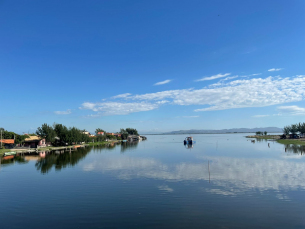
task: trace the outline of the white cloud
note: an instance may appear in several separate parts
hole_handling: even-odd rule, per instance
[[[293,115],[305,115],[305,108],[299,107],[295,105],[291,106],[281,106],[277,108],[281,113]]]
[[[184,106],[195,105],[201,105],[203,108],[198,108],[194,111],[209,111],[251,107],[262,107],[300,101],[304,100],[305,96],[305,75],[300,75],[295,77],[289,78],[270,77],[264,78],[239,79],[231,81],[226,81],[222,80],[221,83],[212,84],[208,87],[197,89],[192,88],[186,89],[161,91],[152,93],[134,95],[124,94],[126,102],[115,102],[105,101],[98,103],[87,102],[83,103],[80,109],[88,109],[97,112],[101,112],[105,115],[114,115],[125,114],[156,109],[162,105],[168,104]],[[298,113],[302,113],[304,108],[298,108]],[[280,108],[283,113],[285,109]],[[119,95],[119,98],[124,98]]]
[[[157,104],[155,104],[143,102],[125,103],[115,102],[103,102],[101,103],[83,103],[81,108],[79,109],[87,109],[92,110],[96,112],[100,112],[103,115],[126,115],[132,113],[143,111],[147,111],[155,109],[156,109],[160,106]]]
[[[279,191],[283,191],[300,189],[305,190],[305,163],[301,161],[299,162],[284,160],[273,159],[241,158],[217,157],[202,157],[202,162],[193,163],[189,162],[173,163],[166,164],[151,158],[142,158],[126,156],[127,157],[115,156],[106,156],[100,155],[101,160],[96,160],[91,163],[83,164],[83,171],[94,171],[104,173],[108,173],[120,179],[126,180],[143,178],[174,182],[187,181],[204,181],[211,182],[213,187],[209,192],[222,195],[234,195],[253,190],[266,191],[270,190]],[[159,190],[170,191],[173,190],[166,185],[158,186]],[[208,159],[210,162],[210,179],[207,163]]]
[[[212,80],[225,77],[230,75],[232,73],[227,73],[223,74],[219,73],[219,74],[208,77],[204,77],[200,79],[194,81],[197,81],[195,82],[202,81]]]
[[[264,79],[258,78],[238,80],[232,81],[215,88],[192,89],[172,90],[131,96],[130,99],[136,100],[149,101],[156,100],[171,99],[172,104],[181,105],[203,105],[208,107],[194,110],[197,111],[204,111],[221,110],[237,108],[252,107],[261,107],[292,102],[300,101],[304,99],[305,93],[305,77],[286,78],[282,79],[271,77],[269,77]]]
[[[238,77],[238,75],[235,76],[227,77],[224,79],[222,80],[225,81],[230,80]]]
[[[251,117],[257,118],[268,117],[270,115],[255,115]]]
[[[69,109],[65,111],[54,111],[55,114],[60,115],[67,115],[72,113],[70,109]]]
[[[162,186],[158,186],[158,188],[160,191],[173,192],[174,190],[167,185],[160,185]]]
[[[173,80],[163,80],[165,81],[158,82],[154,84],[154,86],[159,85],[167,84],[168,83],[172,81]]]
[[[125,98],[131,95],[131,93],[123,93],[125,94],[120,94],[112,97],[112,99],[121,98]]]
[[[272,68],[268,70],[270,72],[283,70],[283,68]]]

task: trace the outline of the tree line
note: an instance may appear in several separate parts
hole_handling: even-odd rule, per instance
[[[256,135],[267,135],[267,131],[261,132],[263,131],[258,131],[257,130]]]
[[[305,132],[305,125],[304,121],[303,123],[299,122],[301,123],[289,125],[284,127],[283,129],[283,133],[286,135],[293,134],[298,134],[296,133],[304,134]]]
[[[73,143],[88,142],[102,142],[107,140],[105,139],[116,140],[122,140],[127,139],[128,135],[139,135],[137,130],[132,128],[120,129],[120,132],[116,134],[121,134],[121,137],[108,134],[104,129],[98,128],[94,131],[96,135],[94,137],[90,137],[86,134],[84,134],[85,130],[81,130],[75,127],[69,128],[61,124],[56,124],[56,123],[51,126],[45,123],[37,129],[36,134],[41,137],[46,139],[46,142],[50,142],[54,145],[66,145],[64,144],[72,145]],[[105,134],[98,134],[102,132]]]
[[[37,128],[36,133],[40,137],[45,139],[45,140],[53,145],[71,145],[74,143],[86,142],[85,143],[94,141],[95,142],[102,142],[108,139],[119,140],[123,140],[127,139],[128,135],[139,135],[137,130],[132,128],[121,129],[117,134],[121,134],[121,137],[117,136],[110,135],[104,130],[98,127],[95,131],[95,137],[90,137],[86,134],[82,133],[86,130],[82,130],[75,127],[66,127],[65,125],[61,124],[54,123],[53,125],[49,125],[45,123],[41,125],[43,126]],[[35,134],[22,135],[9,131],[5,130],[4,128],[0,128],[2,131],[2,139],[15,139],[15,144],[22,144],[26,138],[30,135],[35,135]],[[104,134],[97,134],[100,132],[104,132]]]
[[[90,137],[86,134],[83,133],[83,130],[81,130],[75,127],[67,127],[62,124],[53,124],[53,126],[49,125],[45,123],[41,127],[37,127],[36,134],[42,138],[43,138],[48,142],[52,143],[52,145],[67,145],[65,144],[71,145],[74,143],[76,144],[82,142],[88,142],[90,141]]]

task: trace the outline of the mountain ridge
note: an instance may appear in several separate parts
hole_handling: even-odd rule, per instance
[[[282,129],[277,127],[262,127],[260,128],[233,128],[229,129],[213,130],[194,130],[196,129],[186,130],[173,131],[162,133],[163,134],[212,134],[231,133],[254,133],[260,131],[264,132],[265,131],[269,133],[278,133],[282,132]]]

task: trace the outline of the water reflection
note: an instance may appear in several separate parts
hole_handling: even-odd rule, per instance
[[[24,164],[28,162],[29,161],[25,160],[25,158],[20,156],[5,156],[7,157],[2,157],[1,160],[1,166],[5,167],[4,166],[14,165],[16,163],[20,164]]]
[[[305,146],[303,145],[299,145],[287,144],[289,145],[285,145],[285,151],[286,153],[290,153],[300,155],[304,155],[305,151]]]
[[[174,182],[187,181],[205,181],[209,182],[209,175],[208,160],[210,165],[210,182],[214,185],[219,187],[219,189],[212,189],[208,191],[225,195],[235,195],[249,191],[257,190],[261,191],[272,190],[276,191],[283,190],[294,190],[298,188],[305,189],[305,163],[297,163],[288,161],[273,159],[257,159],[214,157],[204,157],[200,158],[201,162],[197,163],[181,163],[173,164],[163,163],[155,159],[130,157],[129,156],[123,157],[118,156],[110,157],[102,156],[101,160],[86,164],[82,167],[84,171],[93,171],[91,170],[106,172],[110,173],[120,179],[126,179],[126,180],[142,178],[148,178]]]
[[[36,169],[40,171],[44,174],[49,172],[53,167],[58,171],[69,166],[74,166],[82,159],[91,151],[91,147],[86,147],[88,148],[79,148],[76,150],[68,152],[60,151],[55,151],[48,154],[42,154],[43,156],[38,159],[35,165]]]
[[[191,149],[195,146],[192,144],[184,144],[185,148],[187,149]]]
[[[138,146],[138,142],[122,142],[121,145],[121,152],[123,153],[128,150],[133,150],[137,148]]]

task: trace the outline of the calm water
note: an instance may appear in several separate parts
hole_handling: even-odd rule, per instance
[[[73,153],[49,154],[44,157],[28,157],[2,161],[0,172],[0,216],[1,228],[187,228],[305,228],[304,208],[305,200],[305,166],[304,147],[286,147],[275,142],[263,140],[254,144],[242,136],[246,134],[225,134],[223,135],[194,135],[196,142],[193,148],[188,148],[183,145],[184,135],[164,135],[148,136],[148,140],[134,145],[121,145],[80,149]]]

